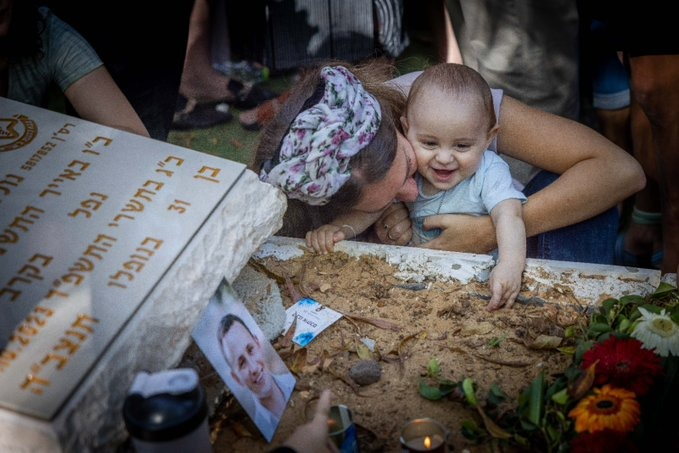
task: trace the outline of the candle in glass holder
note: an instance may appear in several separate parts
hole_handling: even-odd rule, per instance
[[[341,453],[358,453],[358,443],[356,426],[353,422],[353,418],[350,410],[344,405],[337,405],[331,407],[328,421],[329,437]]]
[[[429,418],[413,419],[405,425],[401,431],[400,443],[403,453],[429,452],[442,453],[446,453],[446,440],[447,434],[446,430],[441,424],[434,420]]]

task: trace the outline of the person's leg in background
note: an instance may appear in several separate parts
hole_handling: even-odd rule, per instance
[[[629,71],[622,60],[622,54],[617,51],[615,42],[605,21],[588,19],[586,11],[581,11],[582,15],[581,20],[591,23],[582,36],[583,82],[591,82],[591,104],[596,116],[594,127],[610,140],[636,157],[647,168],[654,165],[652,149],[650,125],[636,102],[632,102]],[[615,247],[615,264],[645,268],[658,267],[662,259],[662,248],[658,192],[654,174],[647,172],[648,180],[646,188],[633,196],[620,206],[621,216],[621,224]]]
[[[679,82],[679,42],[676,38],[674,13],[671,8],[672,3],[659,0],[647,0],[643,2],[603,2],[604,9],[597,12],[607,19],[619,43],[619,49],[625,52],[629,62],[632,99],[638,105],[650,124],[652,152],[637,154],[638,144],[644,141],[635,142],[635,155],[642,165],[649,180],[655,179],[658,185],[661,214],[645,210],[638,204],[637,218],[644,222],[657,222],[661,216],[663,260],[660,268],[663,273],[674,273],[679,265],[679,179],[676,172],[679,167]],[[644,128],[643,119],[636,121],[633,104],[633,128],[640,124]],[[645,201],[637,198],[637,204]]]
[[[632,206],[631,211],[626,212],[616,244],[616,264],[648,268],[660,268],[663,258],[662,224],[661,199],[657,181],[652,131],[647,117],[637,102],[632,99],[631,110],[631,125],[633,148],[633,153],[644,169],[647,177],[647,186],[631,198]]]
[[[190,22],[186,56],[184,64],[179,92],[183,96],[201,103],[235,102],[236,98],[229,88],[230,79],[214,69],[212,63],[212,50],[211,46],[213,34],[212,25],[214,19],[211,14],[215,1],[209,0],[195,0]]]
[[[212,42],[221,35],[225,35],[229,44],[236,41],[228,38],[229,28],[226,5],[223,0],[195,0],[194,7],[191,16],[186,54],[179,90],[180,95],[177,104],[177,109],[173,123],[174,129],[193,129],[210,127],[230,121],[233,116],[229,111],[229,103],[240,110],[253,108],[267,100],[275,98],[277,94],[261,88],[256,82],[225,74],[215,68],[213,57],[214,44],[224,46],[223,42]],[[226,29],[214,30],[216,26],[226,27]],[[220,60],[220,67],[224,67],[227,63]],[[215,14],[225,15],[215,18]],[[241,20],[249,18],[244,16]]]
[[[608,37],[608,31],[605,23],[592,19],[587,35],[583,37],[583,52],[588,60],[589,73],[582,76],[591,81],[592,103],[597,119],[597,128],[603,135],[628,152],[632,152],[630,109],[630,87],[629,74],[622,61],[614,45]]]
[[[452,26],[451,17],[448,7],[445,0],[427,0],[426,5],[430,24],[436,44],[439,62],[464,64],[463,58]]]
[[[662,272],[675,272],[679,263],[679,176],[679,102],[679,54],[650,55],[630,56],[632,91],[635,99],[640,105],[650,123],[653,136],[654,154],[656,161],[655,170],[660,191],[662,210],[663,249]]]

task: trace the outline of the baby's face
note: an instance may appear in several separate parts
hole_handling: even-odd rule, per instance
[[[407,132],[407,138],[413,147],[416,156],[418,171],[425,179],[424,190],[427,195],[452,188],[476,172],[480,164],[482,156],[492,139],[487,130],[487,117],[480,104],[464,96],[454,98],[449,94],[445,94],[436,87],[421,93],[414,102],[408,106],[408,115],[404,125]]]

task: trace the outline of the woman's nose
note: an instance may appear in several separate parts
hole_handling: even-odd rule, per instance
[[[409,177],[406,181],[397,194],[395,198],[400,201],[409,202],[415,201],[417,199],[418,193],[417,183],[413,177]]]

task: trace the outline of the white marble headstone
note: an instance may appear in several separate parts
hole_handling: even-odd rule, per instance
[[[121,427],[119,409],[132,376],[141,369],[154,371],[175,365],[188,344],[194,322],[223,277],[232,282],[257,247],[280,228],[286,203],[281,194],[238,163],[0,98],[0,314],[0,451],[4,447],[30,447],[32,440],[19,441],[6,436],[28,427],[28,437],[38,438],[36,432],[47,432],[46,441],[33,447],[53,446],[56,450],[98,448],[120,435]],[[89,399],[95,389],[110,407]],[[80,417],[86,426],[73,426]]]

